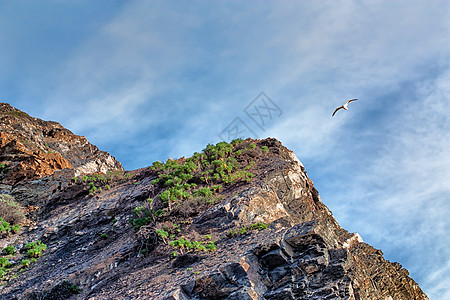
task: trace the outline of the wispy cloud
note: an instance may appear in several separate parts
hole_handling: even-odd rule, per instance
[[[34,29],[22,28],[5,16],[0,19],[0,40],[4,46],[0,50],[0,79],[8,79],[3,91],[16,79],[23,87],[22,93],[9,92],[34,110],[26,110],[41,117],[58,121],[76,133],[85,135],[95,144],[117,156],[129,168],[143,167],[158,159],[188,155],[203,148],[207,142],[216,141],[221,131],[237,116],[245,118],[244,108],[262,91],[266,92],[283,111],[283,116],[265,131],[254,128],[260,137],[271,136],[278,138],[299,156],[327,204],[345,228],[360,232],[364,238],[384,251],[388,257],[405,265],[431,298],[439,299],[450,289],[437,281],[448,282],[448,251],[445,247],[449,233],[448,210],[450,167],[449,150],[449,74],[450,6],[446,1],[307,2],[279,1],[275,3],[259,1],[197,2],[193,3],[128,1],[115,3],[105,15],[99,6],[94,7],[99,21],[88,21],[89,2],[82,2],[77,7],[58,5],[60,16],[53,25],[43,25],[42,18],[28,14],[21,16]],[[65,34],[54,30],[58,26],[76,34],[73,38],[46,46],[45,42]],[[349,109],[331,118],[332,110],[349,98],[360,98]],[[21,41],[35,52],[15,46],[7,41]],[[68,18],[74,8],[79,16]],[[14,28],[6,35],[1,35],[5,28]]]
[[[324,183],[332,188],[325,188],[324,200],[330,207],[345,228],[360,232],[365,240],[384,251],[389,259],[402,262],[430,296],[438,299],[445,290],[440,282],[449,282],[449,277],[444,271],[450,254],[448,248],[450,225],[448,218],[450,211],[448,200],[450,196],[450,158],[447,149],[450,149],[450,124],[448,114],[450,110],[450,89],[446,86],[450,78],[448,71],[441,74],[438,78],[420,83],[413,89],[414,95],[403,95],[397,100],[401,102],[387,124],[375,123],[371,130],[365,129],[366,138],[361,138],[357,133],[360,128],[352,129],[350,133],[359,137],[348,139],[349,145],[343,148],[349,155],[328,155],[323,158],[330,166],[325,173],[335,178]],[[374,149],[367,150],[368,139],[374,139],[371,144]],[[435,272],[442,274],[440,278],[428,275]]]

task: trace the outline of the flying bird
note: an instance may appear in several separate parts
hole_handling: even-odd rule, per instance
[[[341,109],[349,110],[348,109],[348,105],[350,102],[358,100],[359,99],[353,99],[349,100],[343,105],[335,109],[335,110],[332,115],[333,117],[337,111]]]

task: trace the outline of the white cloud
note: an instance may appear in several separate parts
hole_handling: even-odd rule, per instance
[[[447,84],[450,78],[450,72],[446,71],[436,79],[425,82],[417,86],[415,98],[403,98],[395,116],[382,132],[384,138],[373,140],[376,150],[369,153],[359,150],[359,144],[368,142],[354,139],[348,147],[351,157],[341,157],[344,166],[361,160],[363,165],[357,164],[350,168],[339,169],[339,163],[334,171],[327,175],[337,177],[331,181],[342,188],[328,190],[324,200],[330,207],[345,228],[360,232],[365,240],[384,251],[388,258],[402,263],[432,299],[438,299],[444,290],[439,281],[448,282],[450,277],[445,271],[447,258],[450,254],[448,248],[448,235],[450,228],[448,199],[450,199],[450,127],[448,112],[450,108],[450,90]],[[428,276],[427,272],[437,272],[443,276],[438,279]],[[332,166],[335,164],[324,155],[323,159]],[[372,131],[380,130],[373,126]],[[374,143],[383,142],[381,146]],[[351,133],[358,132],[354,128]]]
[[[89,39],[75,49],[71,53],[58,68],[58,75],[55,81],[56,88],[48,93],[45,117],[65,120],[65,125],[78,132],[89,133],[90,137],[103,142],[127,136],[137,128],[148,127],[162,122],[170,115],[165,108],[176,104],[173,98],[163,96],[172,88],[177,88],[177,83],[170,80],[170,76],[174,76],[189,60],[189,56],[183,54],[189,44],[185,36],[186,27],[190,26],[189,17],[182,17],[175,11],[162,14],[154,10],[151,4],[134,2],[125,6],[125,10],[109,23],[105,25]]]
[[[430,273],[430,274],[425,282],[426,285],[430,287],[429,290],[429,294],[431,299],[450,299],[450,291],[448,287],[450,286],[450,279],[448,275],[450,272],[450,262],[448,261],[442,265],[439,269],[435,271]]]

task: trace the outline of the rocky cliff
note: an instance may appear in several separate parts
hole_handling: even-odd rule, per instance
[[[113,157],[107,153],[100,150],[95,146],[89,143],[85,137],[76,135],[55,122],[41,120],[30,116],[6,103],[0,103],[0,160],[8,166],[3,174],[2,181],[15,184],[20,181],[34,179],[53,174],[57,170],[73,168],[76,176],[85,173],[105,172],[112,170],[123,170],[121,164]]]
[[[104,173],[114,170],[123,170],[122,165],[113,157],[107,153],[99,150],[96,146],[89,143],[85,137],[76,135],[55,122],[41,120],[30,116],[6,103],[0,103],[0,193],[12,194],[18,198],[41,199],[48,199],[64,182],[54,179],[60,177],[61,172],[66,173],[70,176],[79,176],[80,174],[95,173],[99,172]]]
[[[88,143],[85,138],[76,136],[56,123],[42,121],[31,117],[5,104],[1,104],[1,159],[3,163],[1,204],[8,210],[22,211],[26,219],[19,228],[1,231],[0,247],[5,249],[0,257],[1,299],[428,299],[402,266],[385,260],[381,251],[363,242],[358,234],[348,232],[339,226],[332,214],[322,202],[303,166],[293,153],[274,139],[236,141],[211,145],[191,157],[155,163],[149,167],[125,173],[115,159]]]

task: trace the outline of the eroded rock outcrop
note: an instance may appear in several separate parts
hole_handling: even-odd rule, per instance
[[[21,181],[37,179],[51,174],[55,171],[73,167],[76,176],[85,173],[106,172],[112,170],[123,170],[122,165],[106,152],[101,151],[95,146],[89,143],[85,137],[76,135],[55,122],[41,120],[30,116],[6,103],[0,103],[0,162],[2,166],[2,183],[12,185]]]

